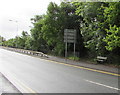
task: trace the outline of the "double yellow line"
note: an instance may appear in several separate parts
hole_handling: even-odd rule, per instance
[[[15,86],[20,92],[20,93],[36,93],[36,92],[27,86],[19,80],[14,76],[12,76],[14,75],[6,71],[2,71],[1,73]],[[37,94],[35,94],[35,95],[36,95]]]
[[[22,89],[26,92],[27,90],[27,93],[36,93],[36,92],[24,84],[19,80],[17,80],[14,76],[14,80],[16,80],[16,81],[19,86],[20,88],[21,86],[21,90]]]

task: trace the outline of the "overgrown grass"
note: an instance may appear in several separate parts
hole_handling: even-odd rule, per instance
[[[71,56],[67,58],[71,60],[76,60],[77,61],[81,59],[78,57]]]

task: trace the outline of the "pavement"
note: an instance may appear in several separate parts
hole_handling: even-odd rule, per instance
[[[87,67],[87,68],[96,69],[97,70],[107,71],[107,72],[116,73],[118,74],[119,73],[119,68],[115,67],[108,66],[103,64],[93,64],[89,62],[83,62],[83,61],[74,61],[74,60],[67,59],[67,60],[64,58],[48,55],[48,58],[45,58],[45,57],[40,57],[41,58],[49,60],[56,61],[56,62],[62,62],[62,63],[71,64],[71,65],[82,66],[82,67]],[[38,57],[39,57],[39,56]]]

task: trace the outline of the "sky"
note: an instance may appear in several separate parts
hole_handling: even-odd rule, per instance
[[[48,5],[51,1],[54,2],[59,5],[60,4],[60,0],[1,0],[0,3],[0,35],[6,39],[9,40],[7,39],[14,38],[14,37],[19,35],[21,34],[23,30],[28,32],[29,34],[30,32],[30,30],[32,25],[30,19],[34,17],[36,15],[41,15],[46,13],[47,7]]]

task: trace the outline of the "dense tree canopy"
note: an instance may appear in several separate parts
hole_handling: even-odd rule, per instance
[[[97,58],[95,57],[99,55],[102,56],[107,56],[109,60],[110,59],[109,63],[115,61],[116,63],[120,63],[119,59],[120,55],[120,2],[63,2],[62,1],[60,5],[58,5],[52,2],[48,5],[47,11],[45,15],[36,15],[35,17],[31,18],[31,22],[33,26],[30,31],[32,32],[29,36],[28,33],[24,31],[22,32],[22,36],[11,39],[3,42],[3,45],[13,47],[28,49],[44,52],[61,56],[64,56],[65,47],[64,38],[64,29],[76,29],[77,31],[77,36],[76,51],[81,55],[78,57],[82,57]],[[73,44],[68,44],[68,48],[69,52],[73,52]]]

